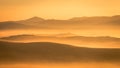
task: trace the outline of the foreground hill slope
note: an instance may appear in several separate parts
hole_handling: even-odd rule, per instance
[[[69,45],[54,43],[47,42],[43,42],[27,43],[17,43],[5,42],[1,41],[0,44],[0,62],[29,62],[33,61],[38,62],[46,61],[61,62],[69,62],[78,61],[76,62],[85,61],[110,61],[119,62],[120,60],[120,49],[103,49],[91,48],[77,47]]]

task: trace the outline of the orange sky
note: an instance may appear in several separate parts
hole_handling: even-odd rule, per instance
[[[37,16],[47,19],[53,19],[51,18],[58,19],[68,19],[73,17],[90,16],[106,16],[119,15],[120,13],[120,0],[0,0],[0,21],[14,20],[18,20],[25,19],[30,17]]]

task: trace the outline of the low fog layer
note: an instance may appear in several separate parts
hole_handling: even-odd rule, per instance
[[[0,38],[0,40],[15,42],[29,43],[30,42],[53,42],[58,43],[67,44],[75,46],[84,47],[99,48],[120,48],[120,38],[111,37],[107,36],[93,37],[78,36],[73,34],[67,33],[65,34],[54,34],[48,35],[50,34],[46,35],[42,34],[38,35],[26,35],[28,34],[20,35],[15,35],[7,37],[4,37]]]

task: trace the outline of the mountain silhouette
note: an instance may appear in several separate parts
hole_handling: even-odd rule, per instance
[[[29,29],[29,30],[34,29],[47,29],[47,27],[42,26],[38,26],[29,24],[28,25],[26,21],[25,23],[12,21],[8,21],[6,22],[1,22],[0,25],[0,30],[16,30],[16,29],[20,30],[24,30]],[[33,23],[33,22],[32,21],[32,23]],[[34,24],[35,24],[35,23],[34,22]]]
[[[30,18],[25,21],[44,21],[44,19],[36,16],[31,18]]]
[[[0,27],[0,31],[1,29],[5,29],[7,28],[12,29],[13,27],[7,27],[6,25],[11,25],[12,26],[12,25],[17,24],[21,24],[19,25],[17,25],[16,25],[16,29],[17,27],[20,28],[19,26],[21,26],[21,27],[22,30],[25,25],[28,27],[29,26],[35,26],[32,28],[37,29],[35,28],[40,29],[43,27],[45,28],[43,29],[109,29],[107,28],[112,29],[114,28],[115,29],[117,28],[118,29],[120,25],[120,15],[118,15],[110,17],[106,16],[90,17],[77,17],[67,20],[57,20],[53,19],[49,20],[46,20],[42,18],[37,17],[33,17],[29,19],[17,21],[12,21],[15,23],[13,24],[11,22],[11,24],[7,22],[3,22],[5,25],[2,25],[4,24],[0,24],[0,26],[5,26],[1,28]],[[30,27],[29,29],[31,29]]]
[[[43,18],[37,17],[36,16],[25,20],[18,21],[16,22],[21,23],[29,25],[37,25],[42,22],[45,21]]]
[[[24,29],[29,28],[29,29],[33,27],[34,26],[26,25],[21,23],[17,23],[13,21],[8,21],[6,22],[1,22],[0,25],[0,30],[6,30],[13,29],[11,30],[18,29]]]
[[[90,61],[107,61],[116,62],[120,62],[120,49],[116,49],[94,48],[77,47],[71,45],[61,44],[48,42],[44,42],[28,43],[18,43],[6,42],[0,41],[0,62],[73,62]]]

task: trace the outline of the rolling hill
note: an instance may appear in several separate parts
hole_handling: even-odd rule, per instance
[[[82,45],[80,46],[84,45],[86,47],[95,47],[100,48],[98,47],[103,48],[120,48],[120,38],[113,37],[105,36],[91,37],[79,36],[72,34],[68,33],[64,33],[66,34],[58,34],[48,35],[50,34],[46,35],[32,35],[26,34],[20,35],[16,35],[5,37],[0,38],[2,40],[14,42],[53,42],[66,44],[79,46]]]
[[[0,63],[7,62],[73,62],[90,61],[104,61],[108,62],[106,61],[113,62],[120,62],[120,49],[114,49],[110,48],[112,49],[98,48],[93,48],[77,47],[69,45],[61,44],[57,43],[43,42],[27,43],[18,43],[6,42],[0,41]]]

